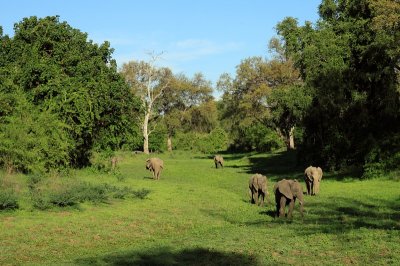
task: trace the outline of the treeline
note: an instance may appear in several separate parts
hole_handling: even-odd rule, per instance
[[[400,164],[400,104],[399,100],[400,42],[400,5],[399,1],[383,0],[338,1],[326,0],[319,5],[320,20],[314,25],[308,21],[301,27],[295,18],[287,18],[276,25],[278,37],[270,41],[269,48],[273,55],[272,59],[253,58],[245,59],[237,68],[236,77],[222,76],[218,86],[224,91],[222,103],[223,108],[223,123],[233,131],[233,139],[236,146],[249,149],[266,144],[268,148],[278,144],[271,130],[275,130],[289,149],[297,146],[300,161],[304,164],[322,165],[331,169],[337,169],[349,166],[363,167],[364,174],[376,176],[394,168],[398,168]],[[253,142],[252,136],[262,131],[257,142]]]
[[[277,36],[269,41],[269,58],[255,57],[244,59],[237,67],[236,76],[222,74],[215,87],[223,94],[217,102],[212,95],[212,84],[200,73],[190,77],[157,66],[158,55],[152,54],[149,61],[130,61],[118,69],[112,56],[113,50],[108,42],[98,45],[89,40],[86,34],[60,21],[58,17],[26,18],[15,24],[13,37],[7,36],[0,30],[0,165],[8,172],[45,172],[55,168],[82,167],[88,165],[93,151],[140,150],[145,152],[183,149],[211,153],[227,149],[234,151],[268,151],[284,147],[298,150],[300,163],[318,165],[333,169],[355,165],[363,168],[365,173],[375,175],[397,168],[400,160],[400,100],[399,93],[400,49],[400,2],[388,0],[335,1],[323,0],[319,8],[320,20],[314,24],[306,22],[302,27],[295,18],[287,18],[277,24]]]
[[[144,120],[147,119],[147,125],[148,151],[162,151],[167,149],[167,138],[171,148],[194,149],[204,152],[213,152],[226,148],[227,137],[224,131],[218,127],[217,103],[213,100],[211,83],[200,74],[196,74],[192,79],[180,74],[174,74],[167,68],[158,68],[150,63],[133,61],[123,66],[119,73],[115,61],[112,57],[113,50],[108,42],[98,45],[89,40],[87,34],[71,27],[65,22],[60,22],[57,16],[41,18],[33,17],[25,18],[14,26],[14,37],[4,35],[0,27],[0,164],[9,174],[18,171],[29,173],[36,172],[44,173],[54,169],[88,166],[94,151],[105,152],[109,154],[116,150],[143,150]],[[149,105],[149,100],[156,95],[156,100]],[[151,85],[148,91],[141,86]],[[173,145],[172,138],[178,139]]]

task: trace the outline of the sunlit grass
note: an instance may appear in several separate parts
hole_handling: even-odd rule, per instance
[[[157,155],[165,161],[165,168],[159,181],[151,180],[151,173],[145,169],[145,155],[120,154],[121,160],[118,171],[124,177],[120,180],[113,174],[97,173],[88,169],[76,171],[75,177],[94,184],[106,183],[121,187],[128,186],[136,190],[145,189],[151,192],[144,198],[115,199],[99,204],[85,203],[76,208],[55,209],[44,211],[38,211],[31,208],[26,196],[19,210],[0,213],[0,265],[27,264],[129,265],[267,265],[275,264],[312,265],[383,265],[400,263],[399,247],[400,237],[400,182],[388,180],[370,180],[358,181],[350,176],[343,181],[336,180],[335,175],[328,175],[321,185],[321,194],[315,197],[305,196],[305,218],[301,219],[296,207],[293,221],[280,220],[273,217],[274,206],[258,207],[249,203],[247,191],[247,180],[252,173],[259,172],[268,176],[270,197],[273,202],[272,187],[275,181],[284,178],[302,178],[302,169],[296,166],[294,154],[287,153],[263,154],[225,154],[225,168],[216,170],[211,156],[197,155],[184,152]],[[26,177],[17,176],[16,181],[22,195],[26,195]]]

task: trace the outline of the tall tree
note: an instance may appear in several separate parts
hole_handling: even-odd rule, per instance
[[[196,73],[191,79],[182,74],[176,75],[168,88],[166,88],[164,96],[159,106],[160,112],[164,114],[164,119],[168,134],[168,150],[172,151],[172,138],[178,130],[183,131],[199,131],[201,128],[209,132],[215,126],[217,118],[216,110],[209,110],[203,113],[204,106],[213,101],[212,93],[211,82],[206,80],[202,73]],[[194,113],[196,109],[198,113]],[[214,115],[214,118],[209,117]]]
[[[170,85],[172,78],[172,72],[167,68],[157,68],[155,64],[161,55],[157,55],[153,53],[149,62],[139,61],[140,62],[132,61],[123,65],[121,72],[125,79],[131,89],[132,93],[140,98],[142,106],[141,110],[143,115],[140,119],[141,129],[142,127],[143,143],[143,149],[144,153],[149,154],[149,137],[157,124],[157,119],[159,115],[157,112],[156,104],[160,101],[163,96],[165,90]],[[152,123],[153,128],[149,128],[151,121]]]
[[[355,0],[323,0],[319,8],[321,20],[313,27],[309,24],[300,27],[290,17],[277,25],[278,32],[285,42],[286,52],[295,58],[295,62],[308,86],[314,89],[314,98],[305,120],[305,144],[302,151],[306,160],[323,164],[336,168],[350,164],[364,164],[370,162],[378,162],[392,156],[400,149],[399,133],[400,126],[399,67],[400,51],[398,47],[400,18],[399,14],[400,6],[399,1]]]
[[[0,93],[6,97],[4,111],[0,111],[0,116],[12,115],[16,105],[6,99],[12,99],[13,94],[22,92],[27,100],[34,109],[52,113],[69,127],[62,127],[73,141],[69,151],[71,165],[82,166],[89,164],[90,153],[94,145],[118,148],[123,141],[120,133],[126,132],[126,126],[130,122],[127,118],[129,113],[135,109],[135,101],[129,91],[122,77],[118,74],[115,61],[111,57],[113,50],[107,41],[99,45],[89,40],[87,34],[73,28],[66,22],[60,22],[57,16],[43,18],[31,17],[25,18],[14,26],[15,33],[13,37],[1,36],[0,55],[0,73],[2,77],[0,89]],[[111,135],[112,139],[107,137]]]
[[[270,42],[270,49],[273,53],[273,58],[270,60],[265,60],[260,57],[254,57],[243,60],[237,68],[236,77],[233,79],[226,75],[222,75],[217,86],[224,91],[223,97],[224,107],[224,121],[229,120],[231,132],[236,132],[236,138],[238,142],[246,139],[246,135],[250,134],[249,129],[254,126],[261,127],[265,127],[276,132],[282,139],[286,145],[287,149],[294,149],[294,128],[300,121],[310,101],[303,86],[299,71],[294,66],[294,62],[289,56],[284,53],[284,50],[278,39],[273,38]],[[264,132],[264,130],[253,130],[254,133],[259,132]],[[271,142],[270,148],[274,146]],[[272,131],[268,134],[275,134]]]

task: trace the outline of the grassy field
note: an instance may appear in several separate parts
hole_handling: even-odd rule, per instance
[[[400,265],[400,182],[391,180],[368,180],[360,181],[349,176],[326,173],[321,184],[321,194],[315,197],[305,196],[305,217],[301,220],[297,204],[292,221],[274,218],[274,205],[261,207],[250,204],[247,192],[247,183],[250,175],[257,172],[267,175],[271,202],[273,183],[282,178],[302,178],[303,169],[296,167],[294,154],[283,152],[268,154],[224,154],[225,165],[224,169],[216,169],[210,156],[176,152],[172,154],[159,154],[165,163],[165,169],[159,181],[151,180],[151,173],[145,169],[145,155],[120,154],[122,160],[119,166],[120,180],[111,174],[101,174],[85,169],[76,171],[75,176],[92,183],[106,183],[118,186],[128,186],[134,189],[149,189],[151,193],[144,199],[113,200],[100,204],[84,203],[78,208],[62,208],[43,211],[33,210],[27,202],[21,204],[21,209],[14,211],[0,212],[0,265],[212,265]],[[25,193],[23,188],[27,183],[27,176],[13,176],[21,187],[20,193]]]

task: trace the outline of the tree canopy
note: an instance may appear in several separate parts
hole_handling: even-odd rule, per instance
[[[324,0],[319,7],[320,19],[314,27],[307,23],[303,26],[299,26],[294,18],[287,18],[277,25],[277,30],[285,44],[285,53],[293,57],[307,85],[313,88],[315,92],[312,104],[304,120],[305,131],[302,151],[307,161],[314,162],[336,168],[352,164],[362,164],[384,160],[398,152],[400,147],[399,136],[399,61],[400,51],[398,46],[399,40],[399,13],[400,3],[395,1],[376,1],[372,0],[352,1],[340,1]],[[383,17],[388,17],[388,23],[384,22]]]
[[[14,37],[0,36],[0,67],[1,79],[0,83],[1,111],[0,116],[1,124],[0,133],[5,134],[15,124],[8,121],[21,116],[20,112],[32,119],[36,112],[48,114],[46,119],[35,119],[32,126],[41,129],[34,130],[26,124],[20,130],[34,138],[41,130],[46,135],[57,134],[61,136],[59,142],[66,138],[71,140],[62,145],[55,145],[49,153],[68,154],[67,159],[63,157],[68,163],[78,166],[87,165],[92,148],[97,147],[104,148],[109,147],[114,148],[119,147],[135,138],[136,132],[127,128],[127,124],[131,124],[131,113],[135,110],[137,102],[130,93],[124,81],[117,72],[115,61],[111,57],[113,50],[108,42],[98,45],[87,39],[87,34],[71,27],[65,22],[60,22],[58,17],[47,17],[39,19],[35,17],[29,17],[14,25]],[[6,140],[2,140],[0,144],[2,163],[12,164],[18,168],[17,159],[12,153],[11,147],[6,145]],[[6,163],[3,158],[10,158]]]

